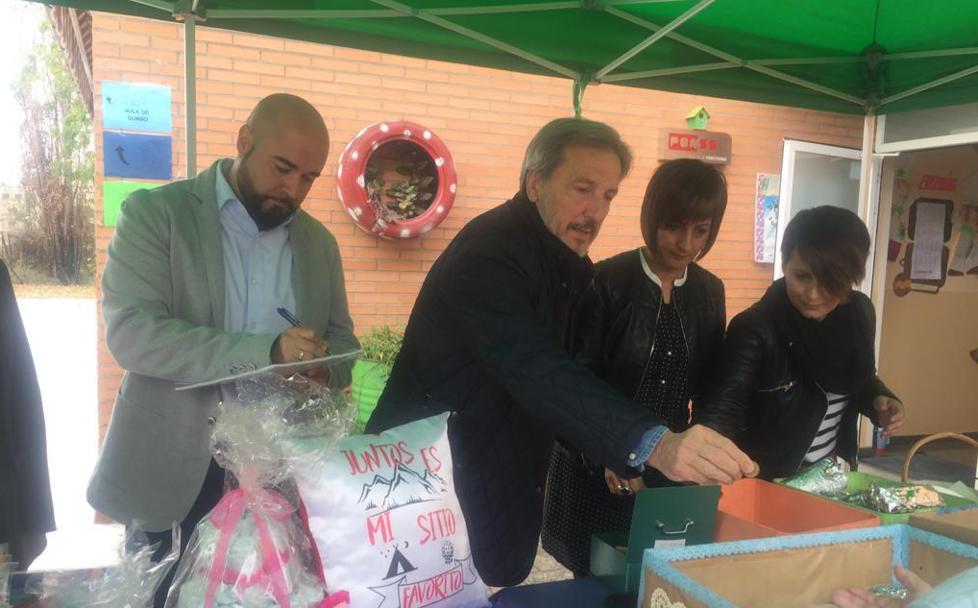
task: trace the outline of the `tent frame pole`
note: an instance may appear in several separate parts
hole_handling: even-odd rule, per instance
[[[755,65],[766,66],[816,65],[827,65],[857,63],[865,63],[866,59],[862,56],[854,56],[850,57],[831,57],[789,58],[778,58],[750,60],[748,63]]]
[[[287,10],[243,9],[218,9],[209,11],[208,16],[215,19],[274,19],[278,18],[309,19],[387,18],[412,17],[413,15],[395,10],[348,10],[336,9],[302,10],[291,11]],[[453,7],[422,9],[425,13],[435,16],[457,16],[517,13],[580,9],[582,3],[578,0],[569,0],[562,2],[489,6]]]
[[[372,9],[364,10],[297,10],[293,11],[277,9],[215,9],[208,11],[208,18],[213,19],[254,19],[258,20],[265,19],[318,19],[322,20],[337,19],[395,18],[412,16],[391,10]]]
[[[872,168],[874,161],[874,144],[876,139],[877,119],[875,111],[868,111],[865,115],[864,120],[861,153],[860,176],[860,183],[858,197],[858,208],[860,217],[869,218],[872,205],[871,197],[873,193],[871,186]]]
[[[600,82],[607,83],[623,82],[633,80],[700,72],[712,71],[742,67],[732,63],[714,63],[712,64],[705,64],[683,67],[615,74],[608,75],[601,79]]]
[[[572,79],[577,79],[580,75],[576,71],[523,50],[511,45],[434,15],[425,10],[415,9],[394,0],[369,0],[374,3],[420,19],[458,34],[483,43],[538,65],[556,73]]]
[[[129,0],[133,3],[157,9],[171,14],[173,10],[173,4],[164,0]]]
[[[756,65],[728,53],[671,31],[666,37],[734,64],[792,84],[852,103],[861,107],[865,106],[865,101],[852,95],[774,70],[760,65]],[[624,20],[653,31],[658,31],[661,26],[611,6],[606,6],[603,10]]]
[[[197,8],[198,0],[194,0],[188,11],[183,13],[184,25],[184,77],[185,99],[185,122],[186,178],[191,178],[197,174],[197,102],[196,87],[197,83],[196,74],[196,34]]]
[[[863,56],[852,56],[850,57],[823,57],[801,58],[774,58],[749,60],[750,64],[766,66],[804,65],[820,65],[858,63],[864,63],[867,59]],[[964,47],[955,49],[944,49],[940,50],[883,54],[879,57],[880,61],[896,61],[914,59],[922,59],[974,55],[978,55],[978,47]]]
[[[427,13],[438,16],[454,16],[500,14],[562,10],[571,10],[581,8],[581,2],[577,0],[570,0],[562,2],[536,3],[510,5],[488,6],[454,7],[424,9]]]
[[[680,26],[704,10],[716,1],[714,0],[699,0],[701,1],[665,26],[660,28],[647,38],[611,62],[595,74],[595,79],[600,80],[607,75],[662,38],[668,35]]]
[[[978,73],[978,64],[955,73],[918,86],[884,98],[880,102],[881,106],[919,93],[963,78]]]
[[[931,51],[906,52],[902,53],[884,54],[881,58],[886,61],[893,60],[915,59],[924,58],[933,58],[970,55],[978,55],[978,47],[964,47],[955,49],[946,49]]]

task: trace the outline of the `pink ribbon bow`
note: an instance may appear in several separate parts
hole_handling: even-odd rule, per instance
[[[214,558],[209,574],[209,580],[204,603],[205,608],[213,608],[218,586],[222,583],[245,589],[257,584],[269,584],[277,604],[282,608],[290,608],[289,592],[283,568],[289,557],[288,548],[277,550],[265,517],[274,521],[285,521],[291,516],[293,509],[287,500],[280,494],[274,491],[262,489],[250,494],[239,488],[224,495],[209,516],[211,523],[220,531]],[[241,578],[240,573],[225,569],[226,559],[233,532],[248,507],[258,530],[261,555],[261,564],[251,576]]]

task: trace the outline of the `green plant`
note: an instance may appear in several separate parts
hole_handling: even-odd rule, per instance
[[[385,366],[389,369],[392,365],[394,360],[402,345],[403,337],[403,329],[385,325],[376,327],[365,337],[361,339],[361,347],[363,351],[362,359],[368,361],[379,363]]]
[[[368,198],[373,204],[382,218],[388,221],[397,221],[410,219],[418,216],[426,210],[434,198],[437,188],[437,173],[427,153],[416,144],[398,141],[383,145],[370,159],[365,170],[365,184]],[[385,175],[389,176],[391,171],[404,178],[387,181]]]

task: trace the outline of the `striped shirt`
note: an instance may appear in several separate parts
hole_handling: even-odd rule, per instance
[[[825,392],[828,405],[826,413],[804,458],[805,463],[813,463],[833,453],[836,447],[838,434],[844,412],[850,401],[851,396]]]

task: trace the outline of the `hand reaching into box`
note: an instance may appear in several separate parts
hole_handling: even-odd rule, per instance
[[[743,477],[756,477],[759,471],[758,465],[754,462],[731,441],[719,433],[704,425],[694,425],[686,431],[679,433],[666,432],[647,461],[648,466],[656,468],[672,481],[687,481],[699,484],[728,484]]]
[[[833,603],[840,608],[903,608],[922,595],[931,590],[931,586],[914,573],[901,566],[896,566],[894,570],[896,578],[908,592],[908,597],[904,599],[888,596],[873,595],[870,591],[861,588],[839,589],[834,592],[832,598]]]

